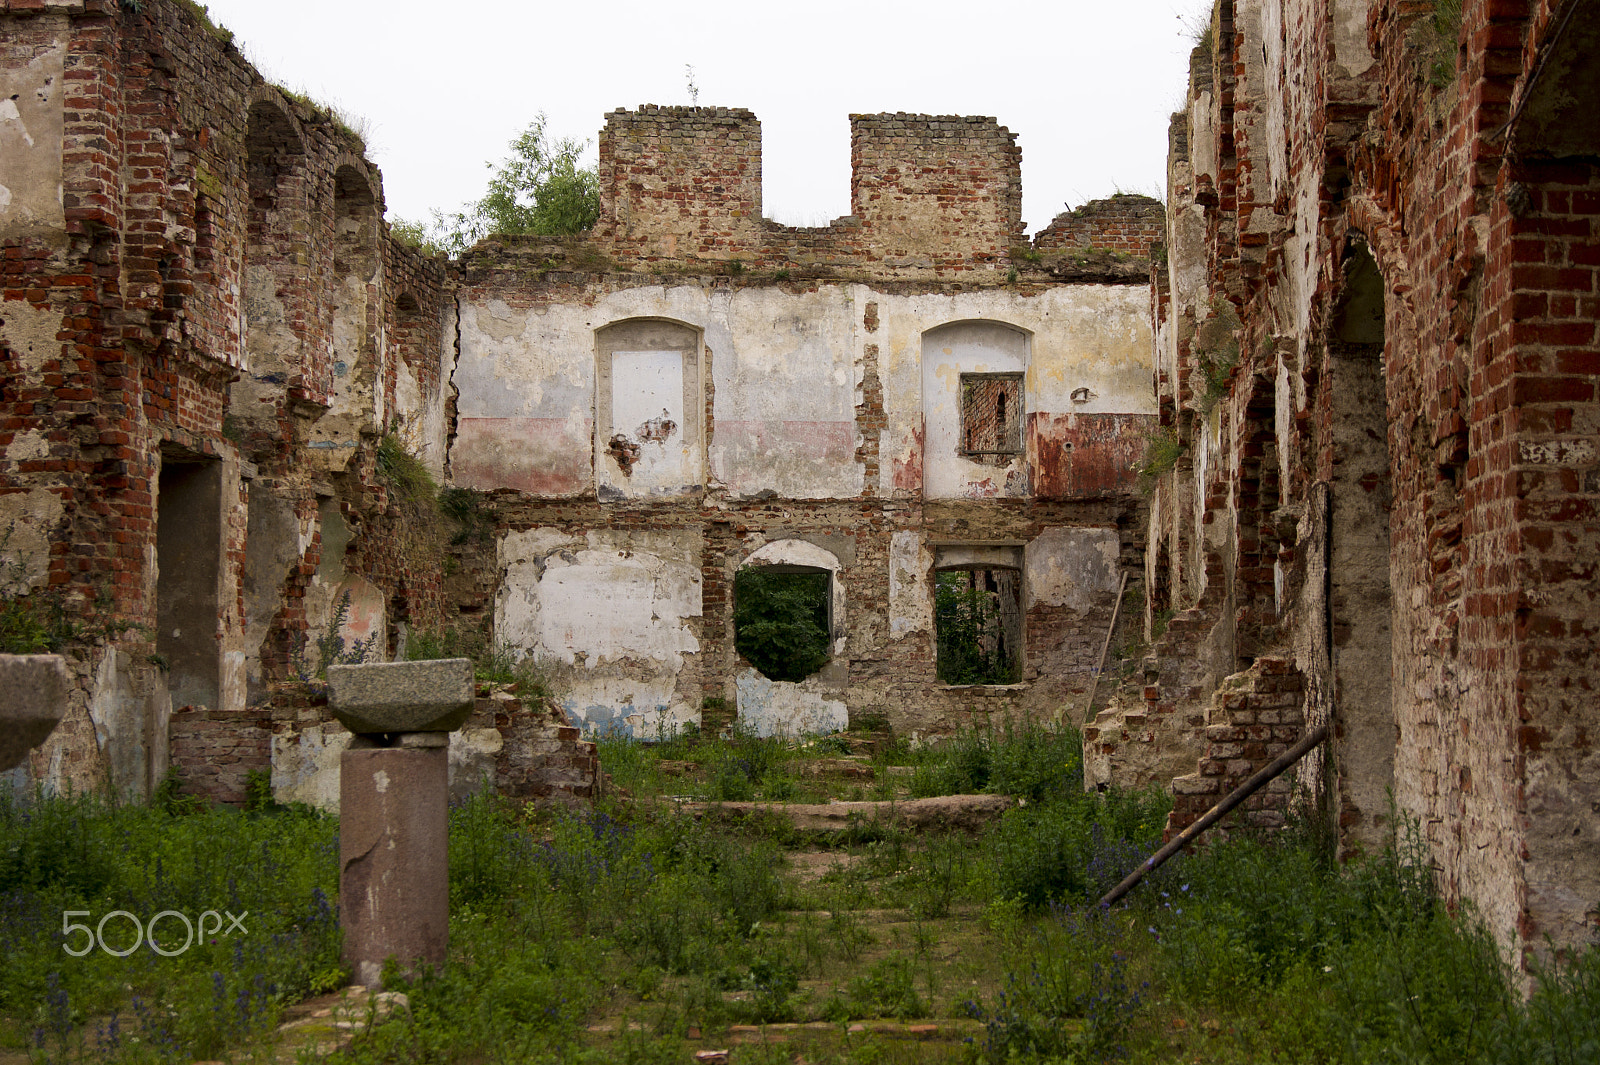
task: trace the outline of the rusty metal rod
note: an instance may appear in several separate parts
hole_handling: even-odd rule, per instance
[[[1128,892],[1147,874],[1155,870],[1255,792],[1299,761],[1326,738],[1329,726],[1325,723],[1307,735],[1265,767],[1257,772],[1138,867],[1098,902],[1101,907],[1109,906]]]

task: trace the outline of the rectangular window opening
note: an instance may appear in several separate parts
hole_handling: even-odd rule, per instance
[[[1014,569],[976,567],[940,570],[935,573],[936,666],[938,679],[949,685],[990,685],[1018,683],[1021,679],[1022,647],[1021,573]]]
[[[1022,373],[971,373],[960,376],[961,418],[961,454],[972,461],[987,465],[1004,466],[1015,456],[1022,454]]]

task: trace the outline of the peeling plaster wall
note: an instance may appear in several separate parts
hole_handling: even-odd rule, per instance
[[[516,308],[501,299],[461,304],[459,352],[452,381],[458,392],[456,435],[449,459],[456,483],[485,490],[504,487],[543,496],[571,496],[593,490],[592,459],[594,364],[592,329],[601,324],[585,306]]]
[[[698,329],[663,320],[630,320],[596,331],[596,411],[595,456],[598,496],[610,500],[696,494],[704,483],[705,460],[702,389],[704,362]]]
[[[509,488],[549,499],[596,493],[631,496],[666,487],[693,468],[693,454],[681,456],[660,476],[641,460],[645,488],[632,487],[595,426],[596,399],[609,391],[595,376],[597,330],[632,320],[672,320],[702,332],[714,426],[708,437],[709,489],[736,497],[851,498],[866,491],[947,498],[1025,497],[1031,494],[1022,460],[1008,470],[976,465],[957,457],[953,406],[960,373],[979,366],[1024,371],[1033,463],[1045,449],[1052,468],[1102,471],[1078,486],[1053,492],[1126,489],[1129,457],[1142,443],[1145,424],[1134,420],[1154,413],[1148,386],[1150,333],[1147,290],[1136,286],[1080,285],[1052,287],[1027,294],[1006,290],[898,295],[860,284],[730,288],[702,283],[661,286],[596,285],[581,301],[528,303],[526,295],[491,287],[463,295],[461,355],[454,374],[460,416],[450,462],[458,482],[486,490]],[[925,358],[921,336],[934,324],[976,320],[1011,325],[1027,342],[1001,359],[977,352],[941,360]],[[869,343],[877,348],[886,422],[883,484],[866,486],[855,410]],[[682,413],[686,425],[698,424],[697,406],[686,397]],[[876,318],[871,341],[865,322],[869,303]],[[924,471],[924,453],[938,460]]]
[[[15,596],[43,587],[49,576],[50,543],[63,517],[63,506],[58,496],[42,487],[30,491],[0,496],[0,594]],[[18,461],[32,456],[36,448],[43,446],[43,441],[18,438],[7,451],[7,461]]]
[[[849,727],[846,701],[828,696],[840,694],[838,682],[830,683],[820,673],[799,682],[774,681],[751,669],[745,669],[735,677],[739,722],[753,734],[765,737],[779,736],[796,737],[837,732]]]
[[[353,736],[342,726],[331,722],[275,732],[271,738],[270,768],[273,799],[281,803],[302,803],[336,815],[339,811],[341,754],[347,749]],[[492,728],[463,728],[448,735],[448,775],[450,799],[457,800],[480,791],[484,778],[494,779],[497,756],[505,745],[500,732]]]
[[[136,661],[123,650],[112,648],[103,656],[96,673],[88,707],[100,751],[106,760],[109,783],[118,794],[133,800],[148,800],[167,770],[167,723],[173,707],[159,670],[148,662]]]
[[[1045,530],[1025,547],[1025,608],[1032,610],[1035,605],[1064,608],[1085,615],[1118,591],[1120,582],[1120,536],[1115,529],[1086,529],[1054,528]]]
[[[711,448],[713,477],[733,495],[747,497],[770,491],[783,498],[827,498],[859,494],[863,470],[853,461],[856,443],[854,403],[856,351],[854,321],[859,312],[852,287],[826,286],[813,291],[792,292],[784,289],[741,289],[729,303],[724,325],[726,357],[714,360],[717,429]]]
[[[70,28],[65,17],[45,16],[34,20],[27,32],[0,45],[0,141],[0,240],[42,240],[52,244],[64,243],[66,235],[63,195],[63,154],[65,98],[64,71]]]
[[[500,576],[495,605],[496,638],[550,666],[556,673],[555,687],[569,716],[588,732],[619,731],[649,738],[698,719],[698,642],[693,621],[701,616],[700,537],[688,531],[593,530],[581,536],[545,527],[506,534],[497,545]]]

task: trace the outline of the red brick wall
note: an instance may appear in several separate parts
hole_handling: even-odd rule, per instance
[[[170,764],[183,793],[198,796],[216,803],[241,806],[247,798],[248,777],[253,772],[270,773],[272,740],[275,725],[269,713],[242,714],[200,709],[185,709],[174,712],[170,721],[168,741]]]
[[[997,281],[1011,268],[1034,269],[1032,259],[1010,260],[1012,247],[1026,247],[1021,218],[1020,151],[1012,134],[989,118],[898,114],[852,115],[852,214],[825,227],[787,227],[761,218],[761,127],[753,114],[743,109],[645,106],[637,111],[612,111],[599,138],[600,221],[585,239],[566,241],[563,251],[543,253],[553,262],[592,263],[598,254],[622,269],[669,262],[719,272],[752,269],[818,276],[870,267],[877,276],[946,276],[978,270],[995,271]]]
[[[1215,610],[1212,628],[1170,636],[1157,654],[1209,654],[1212,686],[1259,654],[1290,655],[1307,678],[1306,712],[1313,725],[1332,714],[1338,754],[1329,780],[1346,831],[1371,831],[1385,812],[1343,790],[1366,749],[1384,748],[1400,813],[1421,825],[1448,898],[1471,900],[1508,945],[1587,939],[1600,886],[1600,862],[1586,836],[1600,788],[1584,767],[1597,712],[1580,694],[1600,682],[1592,666],[1596,518],[1600,283],[1596,146],[1542,145],[1540,138],[1582,137],[1582,123],[1546,121],[1556,107],[1600,104],[1589,62],[1594,6],[1589,0],[1466,0],[1457,37],[1432,46],[1431,7],[1395,0],[1372,3],[1364,34],[1338,23],[1319,0],[1273,5],[1221,0],[1212,17],[1216,53],[1197,50],[1190,115],[1174,139],[1169,226],[1204,241],[1204,261],[1175,261],[1159,327],[1177,375],[1157,377],[1189,452],[1158,491],[1162,512],[1149,551],[1174,599]],[[1316,496],[1349,459],[1335,439],[1348,265],[1366,246],[1380,276],[1386,414],[1368,429],[1389,454],[1392,674],[1387,723],[1354,725],[1329,662],[1354,635],[1319,589],[1329,545]],[[1237,311],[1239,364],[1214,410],[1205,406],[1196,371],[1207,319],[1223,298]],[[1562,78],[1542,87],[1535,73],[1548,54]],[[1197,266],[1207,278],[1203,292],[1192,291]]]
[[[1159,200],[1136,194],[1120,193],[1109,198],[1089,202],[1074,210],[1057,215],[1047,227],[1034,236],[1033,246],[1040,250],[1087,248],[1116,251],[1138,257],[1149,257],[1152,245],[1165,241],[1165,210]]]
[[[109,0],[49,4],[0,1],[0,39],[10,66],[59,43],[65,51],[60,232],[0,238],[0,316],[43,316],[60,347],[27,353],[0,346],[0,454],[23,436],[47,441],[47,455],[0,466],[0,495],[44,489],[61,499],[66,519],[50,532],[52,592],[91,627],[113,623],[109,638],[140,662],[156,649],[145,636],[155,621],[157,488],[162,453],[215,458],[223,467],[223,586],[213,632],[202,622],[198,638],[215,640],[220,658],[241,648],[246,491],[278,491],[294,499],[308,521],[329,486],[293,445],[303,425],[327,404],[332,385],[332,312],[336,303],[335,212],[340,169],[379,195],[376,170],[361,157],[361,144],[329,115],[266,84],[224,37],[207,29],[185,4],[148,0],[137,13]],[[385,247],[383,272],[369,289],[368,344],[389,331],[423,387],[437,393],[445,266],[401,247]],[[437,600],[438,552],[407,555],[368,458],[349,495],[386,553],[370,559],[374,581],[424,604]],[[250,344],[264,332],[246,313],[253,269],[282,304],[290,360],[253,394],[239,389],[268,371]],[[295,594],[309,576],[302,565],[290,580],[274,642],[285,649],[299,642],[305,621]],[[70,763],[95,764],[92,731],[71,724],[56,737]],[[397,328],[394,301],[402,288],[415,304]],[[239,403],[266,397],[261,417],[240,419]],[[385,410],[394,410],[392,374],[378,380]],[[84,702],[100,682],[88,667],[76,698]],[[229,710],[243,705],[236,685],[223,696]],[[106,652],[92,643],[82,650],[91,665]]]
[[[852,213],[861,220],[871,258],[891,265],[901,260],[948,271],[1008,262],[1010,248],[1024,239],[1021,212],[1021,152],[1014,135],[990,118],[909,114],[852,115]]]

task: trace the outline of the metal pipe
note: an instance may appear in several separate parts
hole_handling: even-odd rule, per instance
[[[1147,874],[1160,866],[1251,795],[1299,761],[1326,738],[1329,726],[1325,723],[1308,734],[1268,765],[1256,773],[1138,867],[1098,902],[1101,907],[1109,906],[1128,892]]]

